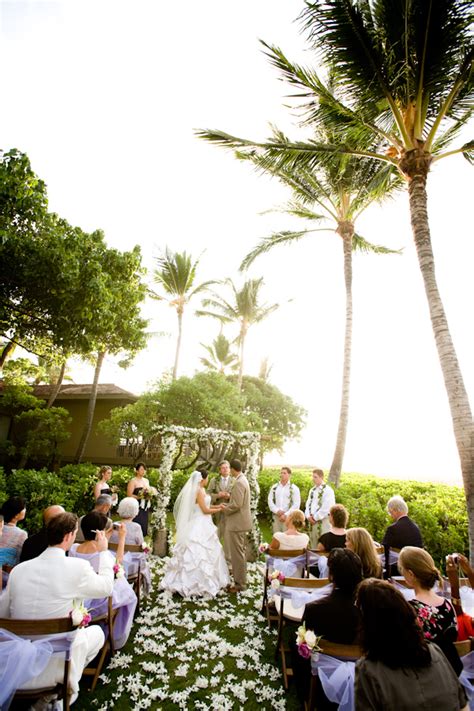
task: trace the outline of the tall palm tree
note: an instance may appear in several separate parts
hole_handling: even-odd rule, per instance
[[[217,319],[222,323],[239,323],[238,341],[239,345],[239,361],[238,388],[242,389],[245,341],[249,328],[253,325],[261,321],[278,308],[278,304],[269,305],[260,303],[260,291],[263,284],[263,277],[256,279],[248,279],[239,290],[231,279],[227,279],[222,283],[230,287],[232,294],[232,300],[227,300],[215,292],[211,298],[207,298],[202,301],[205,309],[196,311],[197,316],[210,316]]]
[[[186,251],[179,253],[166,248],[165,253],[156,259],[157,267],[153,273],[153,281],[162,287],[166,295],[166,297],[150,290],[151,297],[157,300],[165,300],[176,309],[178,321],[178,334],[172,378],[176,379],[177,375],[182,336],[182,325],[184,309],[194,295],[205,290],[215,282],[211,281],[204,282],[193,288],[199,262],[199,258],[194,260]]]
[[[209,356],[200,358],[201,363],[207,368],[224,374],[226,369],[235,370],[239,362],[239,358],[237,354],[232,351],[232,344],[221,332],[213,341],[211,345],[201,344]]]
[[[474,555],[474,426],[469,400],[436,279],[428,216],[426,183],[431,165],[449,156],[461,154],[470,162],[474,162],[474,141],[452,147],[453,143],[472,117],[474,108],[472,5],[468,0],[408,0],[400,4],[389,0],[318,0],[307,3],[302,18],[310,40],[336,81],[336,89],[333,93],[322,83],[315,71],[290,62],[278,48],[269,48],[272,60],[281,70],[286,80],[298,89],[304,110],[305,123],[317,125],[322,116],[330,116],[336,128],[353,129],[353,141],[328,143],[282,141],[275,135],[267,142],[242,140],[219,131],[201,131],[202,137],[238,148],[253,146],[265,157],[285,168],[297,165],[309,168],[323,163],[335,154],[355,155],[361,159],[372,158],[389,163],[396,167],[407,182],[413,235],[428,303],[433,330],[448,397],[467,501],[471,555]],[[361,138],[369,148],[360,148]]]
[[[247,157],[261,170],[276,176],[295,193],[295,200],[287,206],[285,212],[313,222],[318,226],[313,229],[280,232],[263,239],[243,260],[242,267],[246,268],[260,255],[278,245],[295,243],[308,234],[331,230],[342,240],[344,277],[346,294],[344,352],[340,412],[336,444],[328,479],[339,486],[348,428],[353,316],[352,293],[352,251],[360,251],[381,254],[394,253],[394,250],[372,244],[355,232],[355,221],[369,206],[399,187],[400,182],[391,167],[372,161],[359,162],[347,156],[334,156],[332,161],[326,163],[317,171],[309,171],[304,168],[292,170],[270,168],[268,161],[251,152]],[[327,138],[330,130],[326,129],[320,136]],[[238,158],[246,158],[240,153]],[[314,211],[315,206],[319,212]]]

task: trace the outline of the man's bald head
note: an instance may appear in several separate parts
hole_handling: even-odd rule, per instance
[[[64,513],[65,509],[59,505],[52,505],[48,507],[43,511],[43,518],[44,524],[46,527],[50,520],[51,520],[58,515]]]

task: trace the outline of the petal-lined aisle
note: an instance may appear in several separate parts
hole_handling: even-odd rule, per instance
[[[276,638],[274,629],[270,632],[260,612],[262,593],[262,575],[255,564],[249,564],[249,590],[236,596],[223,593],[213,600],[187,599],[158,590],[158,583],[164,567],[164,560],[152,557],[153,591],[143,603],[141,614],[137,617],[129,642],[121,652],[117,653],[107,667],[93,696],[83,687],[74,708],[78,710],[94,709],[105,711],[112,708],[135,711],[142,709],[164,710],[189,709],[224,711],[239,709],[273,709],[284,711],[298,708],[294,694],[285,695],[280,671],[274,660]]]

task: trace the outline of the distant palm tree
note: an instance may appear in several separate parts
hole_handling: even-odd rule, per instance
[[[215,292],[212,298],[203,299],[203,305],[206,309],[195,311],[198,316],[209,316],[217,319],[222,323],[239,323],[238,343],[240,348],[239,363],[238,386],[241,391],[242,387],[245,342],[248,331],[251,326],[261,321],[278,308],[279,304],[268,305],[259,303],[260,290],[263,284],[263,278],[247,280],[239,290],[230,278],[221,283],[229,286],[232,293],[232,300],[226,300]]]
[[[337,140],[331,144],[313,141],[283,142],[277,138],[264,142],[232,137],[220,131],[200,131],[203,138],[228,145],[231,138],[233,148],[254,147],[264,156],[278,161],[280,167],[303,166],[308,169],[323,163],[335,154],[353,155],[362,160],[373,158],[391,164],[397,168],[407,182],[413,235],[428,303],[433,331],[450,407],[454,433],[459,455],[468,509],[471,557],[474,556],[474,422],[467,392],[437,283],[428,217],[426,184],[431,165],[453,154],[463,155],[470,163],[474,163],[474,141],[450,147],[472,117],[474,110],[472,3],[467,0],[408,0],[404,2],[355,0],[308,0],[303,16],[311,43],[335,79],[336,92],[329,92],[313,69],[306,69],[287,60],[279,49],[271,48],[272,61],[280,67],[286,80],[296,87],[303,105],[305,124],[317,126],[323,115],[330,116],[335,130],[352,127],[354,141]],[[360,138],[370,145],[370,149],[360,149]]]
[[[214,340],[211,346],[201,344],[208,354],[209,358],[201,357],[200,362],[207,368],[211,370],[215,370],[221,373],[225,373],[227,369],[236,370],[239,362],[239,358],[237,354],[232,352],[232,344],[221,332]]]
[[[270,373],[273,368],[273,364],[270,363],[268,355],[261,360],[259,370],[258,378],[263,381],[267,383],[269,382]]]
[[[260,255],[278,245],[291,244],[312,233],[332,231],[342,240],[344,275],[346,295],[345,335],[341,401],[338,430],[335,449],[328,479],[338,487],[341,473],[348,427],[353,315],[352,298],[352,252],[359,251],[380,254],[394,253],[394,250],[370,243],[355,231],[355,221],[368,207],[400,186],[401,181],[390,166],[373,161],[360,162],[345,156],[335,156],[317,170],[310,171],[303,168],[286,169],[271,166],[270,161],[250,151],[247,155],[240,152],[237,157],[252,161],[258,169],[276,176],[293,191],[295,198],[283,211],[314,223],[318,227],[297,231],[287,231],[276,233],[264,239],[244,258],[241,267],[245,269]],[[330,128],[320,131],[320,138],[330,139]]]
[[[150,289],[150,296],[157,300],[165,300],[176,309],[178,320],[178,334],[172,378],[176,379],[177,375],[182,336],[182,324],[184,309],[193,296],[208,289],[215,281],[207,281],[193,288],[199,259],[193,260],[192,256],[185,251],[181,253],[173,252],[167,247],[164,254],[156,259],[157,267],[153,273],[153,281],[162,287],[165,292],[166,296],[158,294]]]

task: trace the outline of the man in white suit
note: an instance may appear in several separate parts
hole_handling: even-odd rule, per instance
[[[66,553],[74,542],[77,530],[78,519],[75,514],[65,512],[55,517],[48,523],[47,532],[49,547],[36,558],[19,564],[12,569],[6,589],[0,598],[0,617],[8,617],[16,619],[42,619],[68,617],[75,604],[81,604],[84,599],[109,597],[112,593],[114,580],[112,556],[101,554],[107,550],[108,544],[103,531],[97,532],[97,542],[101,553],[99,571],[97,575],[87,560],[66,557]],[[72,694],[71,703],[77,698],[80,680],[84,667],[97,655],[104,643],[104,633],[97,624],[86,628],[77,629],[72,647],[70,681]],[[63,678],[63,658],[53,657],[41,675],[30,681],[21,688],[33,688],[52,685]]]

